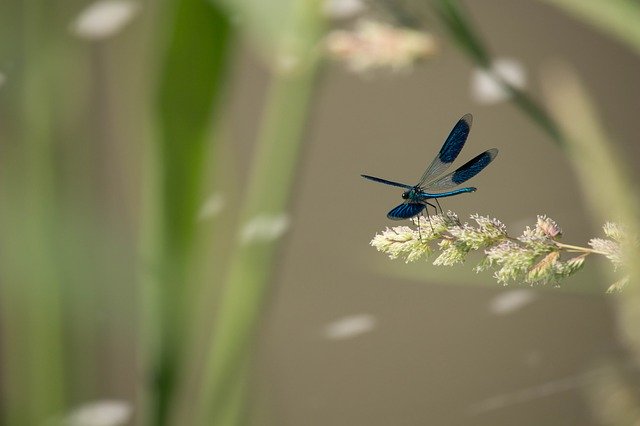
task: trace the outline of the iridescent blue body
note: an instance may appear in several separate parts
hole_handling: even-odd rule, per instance
[[[463,193],[476,191],[476,187],[466,187],[443,192],[428,192],[434,190],[445,190],[453,188],[467,181],[484,169],[496,157],[498,150],[494,148],[483,152],[454,171],[444,176],[438,178],[455,160],[461,151],[467,139],[472,123],[472,114],[467,114],[458,121],[445,141],[438,154],[423,174],[419,182],[413,186],[367,175],[360,175],[370,180],[388,185],[404,188],[402,196],[405,202],[391,210],[386,216],[393,220],[408,219],[419,215],[428,205],[434,206],[427,200],[448,197]]]

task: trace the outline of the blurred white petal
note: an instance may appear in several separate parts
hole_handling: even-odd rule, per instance
[[[329,339],[339,340],[351,338],[371,331],[375,328],[376,322],[375,318],[369,314],[357,314],[344,317],[328,324],[324,330],[325,337]]]
[[[132,411],[131,405],[127,401],[113,400],[101,400],[84,404],[71,412],[64,424],[70,426],[118,426],[128,423],[131,417]]]
[[[509,98],[509,94],[500,84],[496,79],[496,75],[513,86],[520,89],[525,88],[527,81],[527,77],[525,69],[520,62],[510,59],[497,59],[492,65],[490,70],[480,69],[474,69],[471,80],[471,93],[474,100],[481,104],[492,104],[507,100]]]
[[[117,33],[127,24],[128,24],[139,10],[139,4],[135,2],[127,0],[100,0],[90,5],[81,12],[77,17],[72,26],[73,32],[83,38],[91,39],[95,40],[107,38]]]
[[[323,6],[323,11],[326,16],[333,19],[347,19],[352,18],[364,11],[365,7],[362,0],[325,0]]]
[[[511,290],[502,292],[491,300],[489,307],[490,312],[497,315],[505,315],[516,311],[531,303],[537,299],[537,296],[533,290],[519,289],[517,290]]]
[[[246,243],[261,241],[270,241],[282,236],[289,226],[290,219],[286,214],[274,215],[264,215],[258,215],[247,222],[242,229],[240,238],[241,242]]]
[[[205,220],[213,217],[220,213],[224,209],[225,201],[223,195],[219,193],[214,193],[207,199],[201,207],[198,216],[198,220]]]

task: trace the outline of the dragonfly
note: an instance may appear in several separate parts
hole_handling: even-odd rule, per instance
[[[387,217],[392,220],[410,219],[420,215],[427,205],[433,207],[437,213],[437,207],[428,200],[433,200],[439,205],[438,199],[476,191],[475,187],[454,188],[467,181],[479,173],[493,161],[498,153],[498,149],[492,148],[478,155],[452,172],[441,176],[451,165],[458,156],[464,146],[469,134],[473,119],[471,114],[466,114],[456,123],[437,155],[426,169],[417,184],[409,185],[377,177],[361,174],[363,178],[376,182],[405,189],[401,196],[405,201],[387,213]]]

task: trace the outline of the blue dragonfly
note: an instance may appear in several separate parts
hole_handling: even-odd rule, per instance
[[[434,208],[437,214],[437,207],[428,201],[433,199],[443,212],[437,199],[475,191],[476,187],[453,188],[465,182],[475,176],[494,160],[498,152],[497,148],[490,149],[478,155],[454,171],[441,177],[438,177],[447,170],[457,157],[463,148],[469,134],[472,123],[472,114],[466,114],[458,121],[445,141],[438,154],[422,175],[418,183],[413,186],[363,174],[362,177],[377,182],[392,186],[400,187],[405,189],[402,195],[404,202],[391,210],[387,215],[388,219],[397,220],[409,219],[420,215],[428,205]]]

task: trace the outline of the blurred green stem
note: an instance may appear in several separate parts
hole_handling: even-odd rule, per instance
[[[239,410],[245,405],[236,401],[230,405],[229,398],[236,399],[239,393],[229,390],[245,387],[237,383],[246,377],[246,370],[250,361],[251,344],[256,333],[267,290],[277,246],[275,241],[249,241],[236,247],[225,286],[221,309],[218,314],[212,343],[207,360],[205,389],[202,396],[203,424],[236,424],[223,422],[209,423],[206,419],[235,418],[227,410]],[[263,126],[253,164],[253,171],[246,198],[242,224],[260,215],[277,216],[285,213],[294,183],[294,175],[309,103],[314,86],[315,66],[311,66],[297,75],[276,75],[269,91]]]
[[[640,202],[623,158],[616,150],[601,124],[594,105],[575,73],[563,64],[547,67],[543,76],[542,87],[554,116],[561,125],[566,138],[567,155],[578,177],[584,195],[595,217],[610,220],[612,213],[624,224],[629,235],[640,235],[638,220]],[[624,349],[619,364],[625,366],[630,363],[637,369],[640,363],[640,265],[637,260],[640,256],[639,248],[631,242],[623,249],[625,253],[625,265],[631,278],[623,293],[615,298],[620,340]],[[624,374],[613,380],[618,388],[611,391],[619,393],[597,402],[599,411],[612,413],[617,420],[611,424],[636,424],[639,420],[640,395],[638,391],[638,380],[636,375],[629,375],[627,369],[613,369],[616,374]]]
[[[158,235],[142,236],[147,246],[152,247],[154,238],[158,240],[159,252],[151,255],[157,259],[157,281],[146,286],[150,297],[157,297],[154,315],[148,315],[146,333],[158,337],[157,351],[154,369],[155,404],[152,408],[155,414],[153,424],[162,425],[168,423],[169,414],[179,382],[178,375],[184,348],[188,304],[196,287],[191,272],[195,258],[193,248],[198,206],[202,197],[201,190],[205,161],[209,148],[209,134],[216,106],[225,85],[232,29],[228,17],[221,7],[203,0],[175,0],[167,4],[168,25],[159,29],[169,28],[169,40],[163,59],[157,97],[159,123],[158,148],[161,166],[157,172],[161,209],[148,209],[148,213],[161,212],[160,220],[149,219],[157,225]]]
[[[10,425],[41,424],[48,419],[63,412],[67,389],[65,380],[60,271],[56,262],[56,217],[59,207],[55,193],[53,113],[55,102],[51,92],[51,76],[55,67],[55,25],[50,22],[46,7],[40,2],[32,0],[21,4],[18,28],[23,32],[16,37],[16,43],[20,43],[20,60],[15,73],[16,103],[21,109],[15,115],[20,125],[19,141],[3,151],[7,157],[2,159],[0,202],[3,241],[0,245],[1,313],[2,380],[5,411],[0,419]]]
[[[278,247],[277,241],[256,240],[238,241],[233,255],[206,362],[203,390],[200,396],[199,413],[200,425],[237,425],[246,420],[246,414],[247,381],[250,372],[252,345],[256,335]],[[310,102],[315,84],[318,64],[317,59],[304,52],[303,60],[294,70],[275,74],[269,88],[262,125],[251,169],[251,174],[241,218],[241,227],[257,217],[271,218],[286,217],[287,206],[294,186],[294,179]],[[310,34],[305,42],[312,46],[320,31],[318,23],[318,1],[297,4],[303,9],[297,25],[305,25],[304,31]]]

